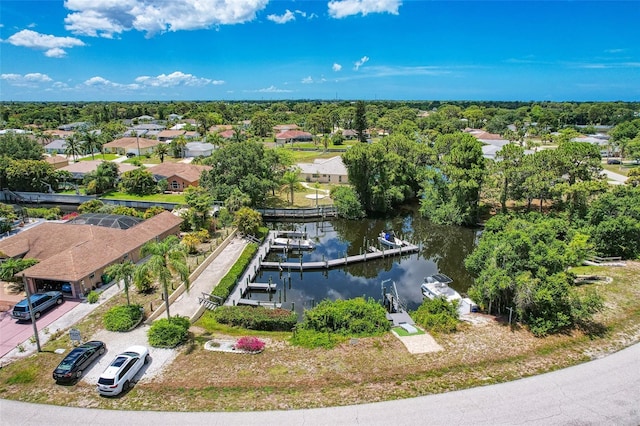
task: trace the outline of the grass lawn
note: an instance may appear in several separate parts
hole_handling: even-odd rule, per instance
[[[612,172],[627,176],[630,170],[632,170],[636,168],[640,168],[640,165],[632,164],[634,163],[629,161],[622,164],[606,164],[606,162],[602,164],[603,168]]]
[[[299,186],[299,188],[294,191],[294,201],[292,205],[290,202],[290,194],[289,190],[284,188],[279,191],[276,191],[276,195],[267,197],[266,205],[270,208],[305,208],[316,207],[316,202],[315,198],[311,199],[305,196],[313,194],[314,198],[316,193],[315,189],[310,189]],[[318,200],[318,206],[333,205],[333,200],[322,190],[330,190],[331,186],[326,184],[321,184],[317,195],[324,195],[324,197]]]
[[[97,160],[112,161],[122,156],[119,155],[110,153],[106,153],[108,154],[95,154],[94,159],[90,156],[79,158],[78,161],[88,161]]]
[[[601,267],[587,269],[592,273],[613,278],[610,283],[583,284],[579,289],[594,289],[605,297],[605,307],[588,330],[577,330],[537,339],[522,326],[508,326],[506,318],[474,314],[478,324],[463,323],[458,332],[433,336],[443,348],[441,352],[412,355],[391,332],[381,336],[348,340],[332,349],[305,349],[289,343],[290,333],[257,332],[218,325],[209,310],[192,326],[190,342],[176,349],[177,357],[150,381],[143,379],[123,398],[102,398],[95,391],[95,384],[81,381],[74,386],[58,386],[51,378],[51,372],[63,357],[53,350],[72,347],[66,329],[59,332],[57,337],[43,346],[44,351],[16,361],[0,369],[0,398],[47,404],[122,410],[215,411],[286,410],[355,404],[413,397],[508,381],[571,366],[618,350],[640,341],[640,262],[628,262],[625,268]],[[204,350],[204,343],[214,338],[236,338],[254,334],[266,343],[265,350],[257,355],[244,355]],[[124,295],[118,295],[74,326],[89,340],[102,326],[102,316],[108,307],[124,303]],[[143,297],[133,291],[132,299],[146,308],[159,302],[159,293]]]
[[[184,195],[180,194],[153,194],[144,196],[140,196],[132,195],[122,192],[113,192],[100,198],[139,201],[159,202],[178,203],[182,204],[185,203]]]

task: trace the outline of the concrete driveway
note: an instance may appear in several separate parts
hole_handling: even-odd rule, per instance
[[[30,338],[33,334],[33,327],[31,322],[19,322],[11,317],[9,311],[0,312],[0,359],[2,357]],[[40,332],[77,306],[81,302],[78,300],[71,300],[65,299],[64,303],[49,310],[40,317],[36,322],[37,327]],[[49,330],[53,332],[56,330]]]

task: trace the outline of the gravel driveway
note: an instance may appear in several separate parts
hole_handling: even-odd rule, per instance
[[[102,330],[92,336],[92,340],[99,340],[104,342],[107,346],[107,352],[97,361],[91,366],[90,370],[84,373],[82,381],[91,384],[96,384],[99,377],[117,355],[123,352],[129,347],[133,345],[140,345],[148,347],[151,358],[151,362],[143,366],[135,379],[136,382],[140,381],[144,382],[150,380],[161,373],[166,365],[170,364],[179,352],[175,349],[161,349],[148,346],[147,332],[151,326],[146,325],[142,325],[132,331],[124,333],[114,332]]]

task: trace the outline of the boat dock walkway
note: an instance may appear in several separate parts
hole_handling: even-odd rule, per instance
[[[275,269],[293,271],[316,270],[333,268],[361,262],[389,257],[411,254],[419,251],[419,247],[405,241],[405,245],[399,248],[379,249],[370,253],[366,252],[362,254],[349,256],[333,259],[326,259],[322,261],[298,262],[261,262],[260,267],[267,269]]]
[[[232,305],[245,304],[258,305],[257,301],[246,297],[252,291],[257,291],[273,293],[276,287],[275,283],[253,283],[258,275],[261,268],[274,270],[289,271],[323,270],[347,265],[360,262],[410,254],[419,251],[419,247],[405,241],[403,246],[398,248],[382,248],[372,252],[332,259],[328,259],[321,261],[301,262],[268,262],[264,260],[273,248],[272,243],[277,236],[279,231],[270,231],[267,237],[259,247],[255,255],[238,281],[238,283],[226,301],[224,305]],[[260,301],[261,306],[279,307],[277,303],[272,302]]]

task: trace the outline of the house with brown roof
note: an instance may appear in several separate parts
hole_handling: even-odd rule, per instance
[[[276,135],[276,145],[283,145],[287,143],[302,142],[309,141],[313,140],[313,135],[310,133],[298,130],[287,130]]]
[[[45,161],[49,164],[53,165],[54,169],[59,169],[68,165],[70,161],[66,157],[58,155],[54,155],[50,156],[45,156],[44,161]]]
[[[113,153],[121,155],[125,155],[129,153],[139,156],[142,155],[151,154],[156,146],[160,144],[161,142],[157,140],[138,137],[124,137],[110,142],[103,145],[103,149],[105,153]]]
[[[148,169],[154,176],[156,180],[166,179],[168,184],[168,190],[173,191],[182,192],[187,186],[198,186],[199,184],[200,177],[203,171],[211,170],[213,167],[202,165],[196,165],[188,163],[174,163],[167,162],[152,166]]]
[[[79,297],[102,284],[104,271],[109,265],[129,260],[135,262],[140,261],[140,249],[148,241],[161,240],[170,235],[177,235],[182,219],[167,211],[124,229],[92,224],[89,220],[70,221],[65,223],[53,222],[46,222],[0,241],[0,252],[7,258],[36,258],[39,263],[21,272],[25,276],[31,292],[62,289],[63,284],[71,284],[71,297]]]
[[[61,169],[69,172],[73,175],[74,179],[83,179],[86,174],[92,172],[96,171],[98,167],[104,160],[89,160],[87,161],[79,161],[75,163],[69,164],[61,168]],[[119,174],[139,168],[136,166],[131,164],[125,163],[118,163],[118,168]]]

